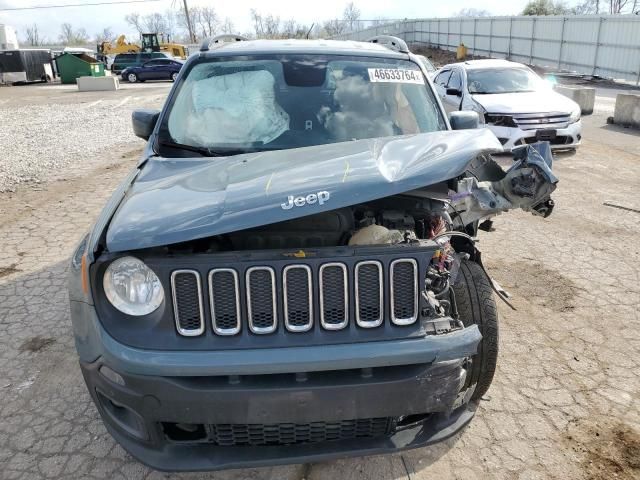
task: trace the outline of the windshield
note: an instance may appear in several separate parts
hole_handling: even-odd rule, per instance
[[[410,61],[362,57],[309,55],[287,56],[220,58],[196,64],[187,72],[161,125],[158,145],[174,149],[196,150],[203,154],[231,154],[256,151],[294,148],[362,139],[421,133],[446,129],[445,122],[418,66]],[[163,155],[173,155],[177,153],[162,150]]]
[[[540,77],[530,70],[523,68],[496,68],[492,69],[473,69],[467,70],[468,90],[470,94],[495,94],[521,92],[530,92],[540,90],[544,87],[544,82]]]

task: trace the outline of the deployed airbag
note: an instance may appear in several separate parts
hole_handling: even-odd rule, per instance
[[[275,80],[272,74],[264,69],[257,71],[242,71],[225,75],[213,76],[196,81],[192,89],[192,112],[186,117],[184,122],[169,122],[170,135],[179,142],[204,146],[235,144],[269,143],[289,129],[289,116],[276,101],[274,88]]]

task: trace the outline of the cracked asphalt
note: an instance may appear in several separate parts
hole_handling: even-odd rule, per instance
[[[132,142],[94,162],[76,161],[82,168],[57,171],[39,184],[22,184],[12,193],[0,194],[0,479],[292,479],[523,479],[640,479],[640,213],[603,205],[608,203],[640,211],[640,133],[605,125],[606,113],[597,111],[585,120],[584,144],[576,154],[558,154],[554,170],[560,179],[553,216],[544,220],[518,211],[497,217],[494,232],[480,234],[481,246],[488,271],[511,295],[516,311],[499,302],[501,334],[499,364],[493,384],[469,428],[440,445],[393,455],[349,459],[324,463],[201,474],[167,474],[151,471],[129,456],[106,432],[87,393],[77,363],[69,318],[66,288],[67,262],[74,246],[88,228],[116,184],[134,164],[143,142]],[[29,87],[13,88],[11,96],[30,93],[29,103],[79,103],[93,100],[80,94],[34,95]],[[139,90],[144,105],[159,103],[157,89]],[[113,102],[118,104],[126,93],[115,92]],[[4,144],[12,139],[0,137],[0,153]],[[0,100],[10,93],[0,88]],[[122,112],[122,122],[128,122],[128,112]]]

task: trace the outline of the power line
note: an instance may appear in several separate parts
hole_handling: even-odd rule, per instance
[[[138,3],[157,2],[163,0],[125,0],[121,1],[99,2],[90,3],[74,4],[47,5],[24,7],[16,7],[0,8],[0,12],[4,11],[35,10],[40,9],[66,8],[69,7],[78,7],[93,6],[108,5],[127,4]]]

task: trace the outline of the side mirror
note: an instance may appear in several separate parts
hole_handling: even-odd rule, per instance
[[[477,112],[471,111],[454,111],[449,114],[449,119],[452,129],[455,130],[473,129],[478,128],[479,124],[479,117]]]
[[[454,88],[447,88],[446,91],[446,95],[450,95],[462,97],[462,93],[461,90]]]
[[[137,137],[148,140],[156,124],[159,117],[160,111],[144,109],[142,110],[134,110],[132,113],[132,124],[134,133]]]

